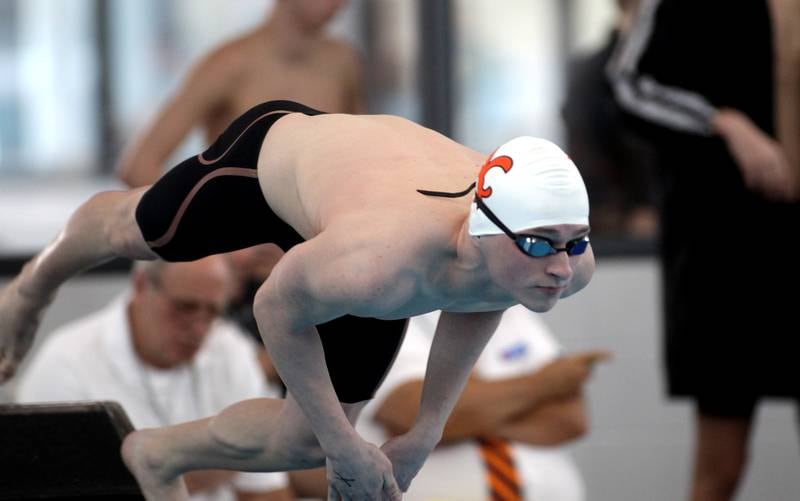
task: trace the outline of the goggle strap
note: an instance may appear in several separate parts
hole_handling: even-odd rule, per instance
[[[492,223],[499,228],[507,235],[512,239],[516,239],[516,235],[506,226],[502,223],[499,219],[486,205],[481,198],[476,195],[474,199],[478,208],[483,211]]]
[[[417,189],[416,191],[424,195],[429,196],[451,198],[459,198],[467,195],[471,190],[475,188],[477,182],[473,182],[464,190],[460,192],[446,192],[436,191]]]

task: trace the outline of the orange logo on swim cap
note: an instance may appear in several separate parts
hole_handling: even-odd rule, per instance
[[[484,165],[480,168],[476,189],[476,194],[481,198],[489,198],[492,194],[492,187],[488,188],[484,187],[484,182],[485,176],[490,169],[497,167],[501,167],[506,174],[513,167],[513,158],[504,155],[492,159],[493,153],[489,157]]]

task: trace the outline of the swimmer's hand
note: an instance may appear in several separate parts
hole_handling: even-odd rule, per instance
[[[411,482],[421,468],[438,441],[426,439],[418,433],[418,429],[411,428],[406,434],[390,439],[380,448],[392,462],[395,478],[400,489],[405,493],[408,489]]]
[[[378,447],[359,438],[355,443],[340,452],[334,457],[328,456],[327,461],[328,495],[328,501],[341,501],[355,499],[362,499],[394,501],[401,501],[402,495],[394,476],[391,462]]]

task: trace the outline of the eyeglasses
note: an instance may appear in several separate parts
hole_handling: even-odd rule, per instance
[[[221,316],[224,312],[224,307],[211,302],[205,302],[182,298],[173,296],[166,291],[160,281],[151,279],[150,282],[155,290],[165,299],[170,309],[175,316],[182,319],[193,318],[198,314],[202,314],[204,319],[209,320],[213,320]]]
[[[475,200],[478,208],[484,212],[488,218],[510,238],[514,241],[518,249],[526,255],[530,257],[543,257],[556,254],[562,251],[566,252],[570,256],[580,255],[585,252],[589,243],[588,235],[568,241],[564,248],[558,248],[554,246],[552,240],[543,237],[524,234],[516,234],[503,224],[499,219],[485,204],[480,197],[475,196]]]

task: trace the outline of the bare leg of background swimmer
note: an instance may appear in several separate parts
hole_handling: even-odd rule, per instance
[[[136,259],[153,259],[157,257],[147,246],[135,222],[134,211],[145,188],[124,192],[106,192],[97,194],[76,210],[59,236],[39,254],[24,266],[19,275],[0,292],[0,383],[13,376],[17,365],[31,345],[42,313],[60,287],[67,279],[81,271],[118,256]]]
[[[214,417],[168,427],[137,431],[127,436],[122,449],[123,458],[149,501],[181,501],[189,499],[179,475],[188,471],[211,468],[245,471],[281,471],[316,467],[325,465],[325,458],[311,427],[294,398],[288,393],[286,400],[264,399],[251,399],[231,405]],[[365,402],[353,404],[342,404],[348,419],[354,424]]]

